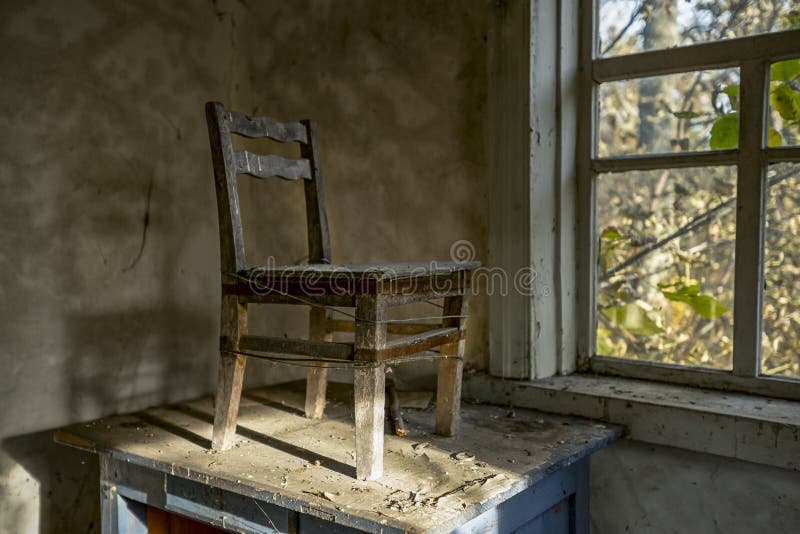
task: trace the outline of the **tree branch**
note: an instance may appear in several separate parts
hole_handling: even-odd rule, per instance
[[[635,9],[626,25],[622,28],[615,38],[601,51],[601,55],[605,55],[609,51],[617,44],[622,37],[631,27],[644,8],[645,4],[644,2],[640,2],[637,8]]]
[[[734,196],[694,218],[685,225],[667,236],[651,244],[644,247],[637,253],[605,272],[600,279],[601,282],[605,282],[619,272],[629,267],[651,253],[663,247],[669,243],[695,229],[708,223],[713,219],[715,215],[732,206],[736,201],[736,197]],[[797,174],[798,170],[792,170],[775,177],[768,182],[768,188],[778,184]]]

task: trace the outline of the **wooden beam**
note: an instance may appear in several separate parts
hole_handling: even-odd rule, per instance
[[[557,22],[559,51],[556,66],[556,123],[557,141],[555,149],[556,164],[555,177],[557,182],[556,195],[556,242],[559,246],[554,265],[554,286],[551,291],[557,311],[557,329],[554,335],[556,342],[556,371],[559,375],[572,373],[577,366],[576,289],[576,237],[577,174],[576,159],[579,103],[578,70],[578,50],[580,18],[579,0],[559,0],[558,5]]]
[[[575,197],[576,193],[575,138],[579,87],[576,83],[577,51],[573,43],[578,31],[577,0],[555,2],[513,0],[489,3],[488,46],[489,87],[489,146],[490,204],[489,230],[490,270],[500,270],[509,282],[509,292],[492,291],[490,295],[490,373],[509,378],[541,378],[574,369],[576,360],[575,315],[576,273],[574,267],[576,221]]]
[[[488,104],[488,132],[489,178],[492,185],[489,189],[489,268],[501,269],[507,277],[531,266],[531,191],[530,178],[532,125],[531,120],[531,2],[515,0],[506,2],[488,2],[488,61],[489,81]],[[489,296],[490,370],[494,376],[523,379],[531,376],[531,363],[532,307],[530,298],[511,289],[506,293],[493,290]]]

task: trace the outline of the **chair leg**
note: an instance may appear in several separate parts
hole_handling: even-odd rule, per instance
[[[220,362],[218,385],[215,400],[215,413],[212,443],[212,449],[222,451],[229,449],[234,443],[245,363],[245,356],[222,354]]]
[[[307,380],[305,406],[305,417],[312,419],[318,419],[323,417],[326,399],[327,378],[328,370],[323,367],[311,367],[307,373]],[[332,333],[328,331],[326,323],[327,321],[327,311],[323,308],[311,307],[309,317],[309,337],[311,340],[324,341],[332,341]]]
[[[326,400],[327,377],[328,371],[325,367],[308,368],[307,375],[307,380],[305,406],[305,416],[310,419],[319,419],[323,417]]]
[[[454,356],[458,358],[446,359],[441,359],[438,364],[436,409],[436,433],[445,436],[451,436],[457,433],[459,424],[461,389],[465,341],[463,337],[459,342],[440,346],[440,354]],[[463,334],[466,329],[467,301],[467,294],[445,298],[443,312],[443,326],[458,326]]]
[[[239,303],[236,296],[223,295],[221,334],[221,345],[223,350],[221,354],[217,389],[215,399],[215,413],[212,440],[212,449],[222,451],[229,449],[234,443],[245,364],[245,356],[226,352],[224,350],[237,350],[240,337],[246,333],[247,327],[247,306]]]
[[[377,480],[382,476],[383,466],[383,460],[385,385],[385,374],[383,366],[377,365],[373,367],[356,368],[354,379],[355,417],[356,434],[355,438],[356,448],[356,477],[361,480]]]
[[[386,342],[385,303],[380,296],[370,295],[360,295],[356,301],[355,350],[355,360],[373,364],[355,368],[354,385],[356,444],[356,475],[359,480],[377,480],[383,475],[383,444],[385,401],[385,370],[376,360],[375,350],[383,348]]]

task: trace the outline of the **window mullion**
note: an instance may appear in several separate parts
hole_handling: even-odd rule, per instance
[[[766,159],[764,151],[765,121],[767,90],[767,60],[752,60],[741,63],[739,150],[737,192],[735,270],[733,375],[754,377],[759,375],[760,367],[763,275],[763,247],[764,235]]]
[[[576,144],[576,170],[577,176],[576,199],[577,231],[578,247],[576,257],[576,267],[578,363],[579,370],[588,370],[590,363],[590,359],[595,353],[596,306],[595,297],[596,275],[595,188],[596,174],[592,171],[591,163],[595,150],[595,138],[597,113],[596,96],[596,88],[592,76],[592,65],[596,52],[596,9],[592,0],[580,0],[579,8],[578,93],[578,128]]]

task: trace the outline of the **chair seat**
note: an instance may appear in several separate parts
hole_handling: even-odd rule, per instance
[[[254,275],[265,278],[289,280],[295,278],[334,279],[357,279],[393,280],[407,278],[428,277],[434,275],[445,275],[473,270],[481,266],[479,261],[466,261],[462,262],[450,261],[432,261],[427,262],[367,263],[335,264],[310,264],[251,268],[239,273],[240,277],[249,278]]]

